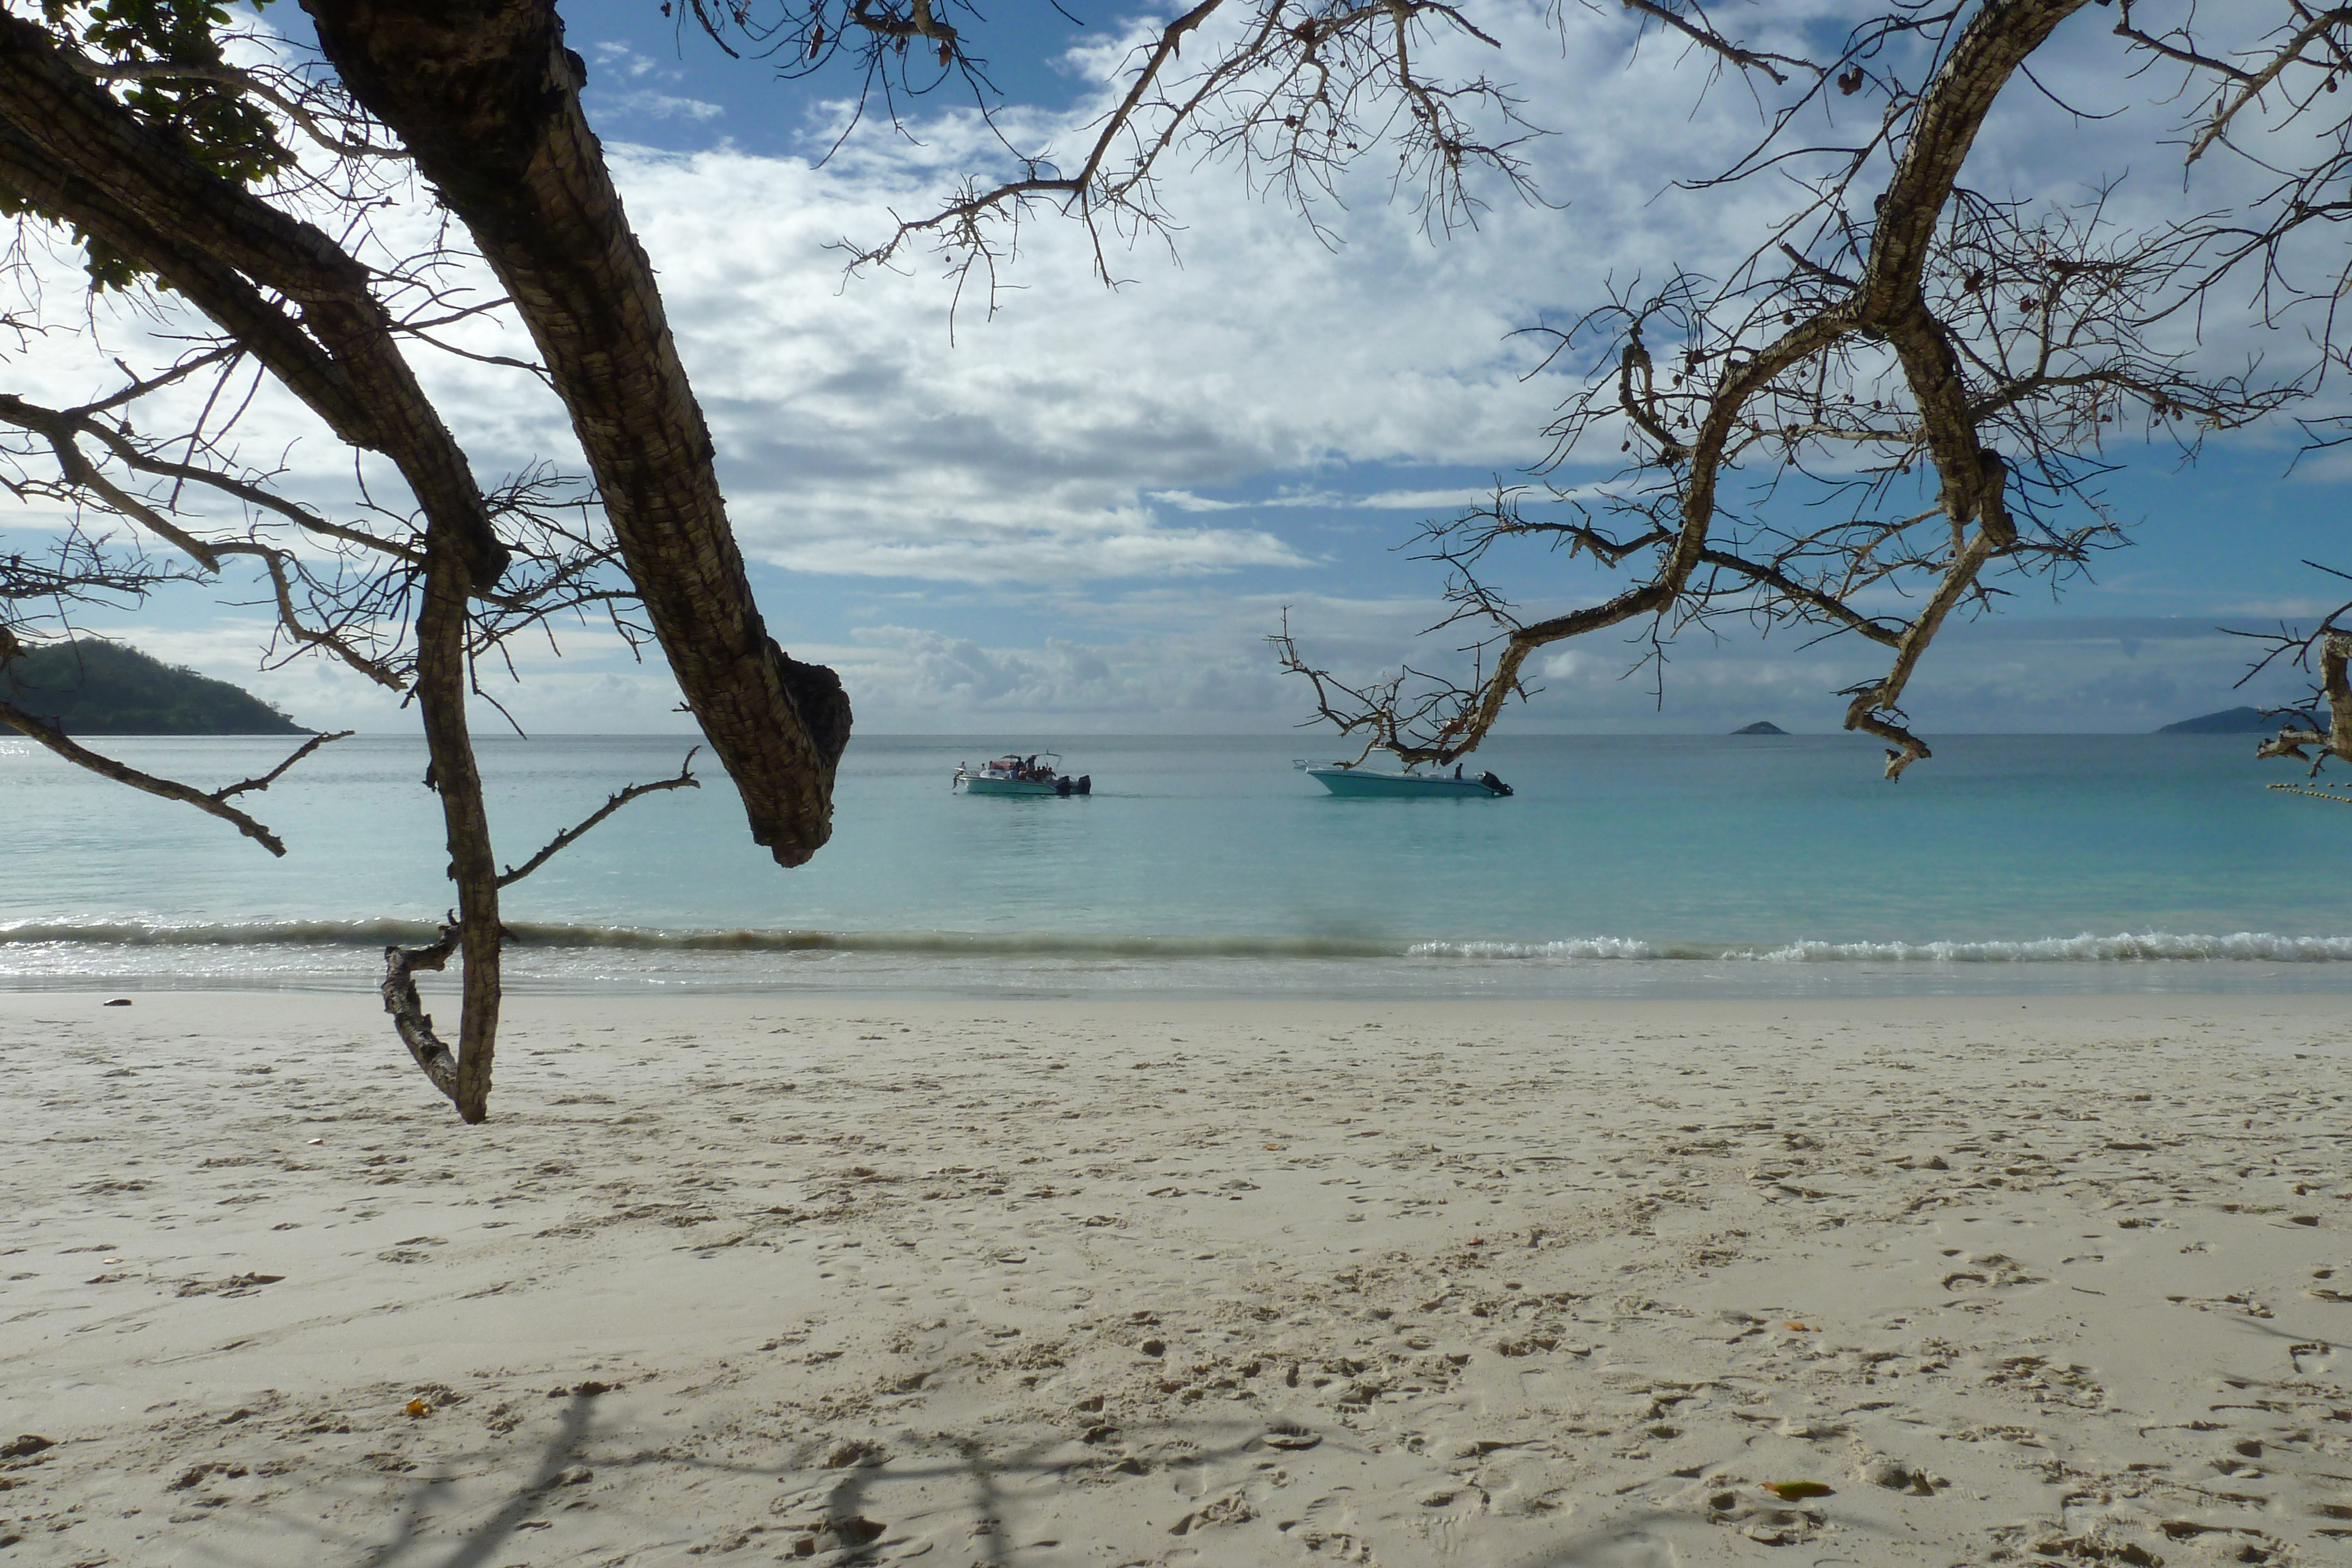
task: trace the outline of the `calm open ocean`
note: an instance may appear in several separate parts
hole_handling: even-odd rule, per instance
[[[507,895],[517,988],[853,990],[889,994],[1780,995],[1969,990],[2352,989],[2352,810],[2263,789],[2297,774],[2252,760],[2249,737],[1948,737],[1897,786],[1879,779],[1876,744],[1850,737],[1504,737],[1478,756],[1518,790],[1501,800],[1337,800],[1288,763],[1331,748],[1313,737],[1066,739],[1066,770],[1094,776],[1091,799],[971,798],[949,791],[955,765],[1052,738],[1009,734],[982,737],[860,737],[841,768],[835,840],[809,867],[782,872],[750,841],[731,787],[707,766],[704,788],[640,800]],[[448,902],[421,740],[364,737],[329,747],[251,805],[291,846],[278,862],[222,823],[80,773],[23,739],[0,740],[0,986],[371,988],[384,941],[419,939]],[[517,863],[622,785],[673,773],[688,743],[667,737],[486,739],[481,749],[502,861]],[[243,739],[110,739],[103,747],[140,766],[211,786],[267,770],[284,743]]]

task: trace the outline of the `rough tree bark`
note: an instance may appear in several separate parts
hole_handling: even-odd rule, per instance
[[[635,239],[578,98],[586,73],[549,0],[303,0],[327,55],[355,98],[399,135],[449,208],[463,221],[529,327],[570,413],[628,569],[689,706],[742,796],[753,835],[782,865],[803,864],[828,838],[833,777],[850,729],[850,706],[833,671],[790,659],[768,634],[754,603],[715,472],[715,448],[676,350],[649,261]]]
[[[391,458],[432,522],[449,531],[477,590],[487,591],[505,570],[509,553],[495,535],[468,462],[421,388],[398,347],[390,317],[370,290],[368,270],[316,227],[289,216],[201,163],[171,137],[145,126],[74,68],[44,28],[0,15],[0,182],[141,261],[244,344],[344,440]],[[276,290],[293,308],[268,300],[262,289]]]

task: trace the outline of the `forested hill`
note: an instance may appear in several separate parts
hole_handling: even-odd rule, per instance
[[[312,733],[238,686],[164,664],[129,646],[99,640],[83,640],[39,649],[0,665],[0,699],[55,723],[72,735],[231,735]]]
[[[2240,706],[2176,722],[2160,727],[2156,734],[2234,734],[2275,733],[2290,717],[2285,712],[2266,713],[2263,709],[2252,706]],[[2315,716],[2325,715],[2324,708],[2304,710]]]

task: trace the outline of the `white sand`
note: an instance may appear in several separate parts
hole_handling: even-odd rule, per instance
[[[148,994],[110,1010],[96,996],[0,994],[0,1442],[34,1433],[55,1446],[0,1462],[0,1564],[649,1564],[698,1560],[1013,1564],[1494,1563],[2352,1563],[2352,1403],[2332,1341],[2352,1335],[2347,1009],[2334,997],[1503,1005],[985,1003],[514,998],[492,1125],[457,1126],[362,998]],[[1790,1503],[1764,1489],[1792,1480],[1833,1490]]]

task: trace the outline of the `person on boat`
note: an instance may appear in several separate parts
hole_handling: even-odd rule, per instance
[[[1457,762],[1454,769],[1453,777],[1457,780],[1463,779],[1463,765]]]

